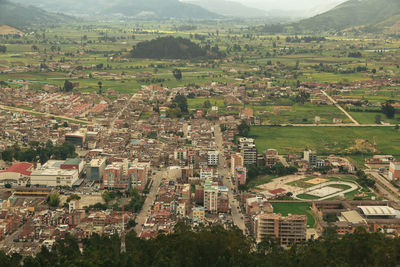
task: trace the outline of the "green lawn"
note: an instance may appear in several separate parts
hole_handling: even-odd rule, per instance
[[[391,123],[392,124],[400,124],[400,114],[396,114],[395,118],[391,119],[388,119],[385,115],[381,113],[371,112],[350,112],[350,115],[354,117],[354,119],[358,121],[361,124],[375,124],[376,122],[376,116],[380,116],[382,121],[386,121]]]
[[[310,228],[314,227],[315,223],[315,220],[311,212],[311,203],[295,202],[274,202],[270,204],[273,206],[274,212],[275,213],[279,213],[283,215],[283,216],[287,216],[289,214],[303,214],[307,215],[307,226]]]
[[[263,184],[271,182],[273,179],[277,177],[278,176],[272,175],[265,175],[261,176],[258,176],[250,181],[247,185],[248,188],[253,188]]]
[[[307,148],[316,150],[318,154],[325,155],[333,154],[356,155],[363,154],[370,155],[375,136],[377,137],[377,147],[380,153],[398,155],[400,155],[400,132],[391,127],[277,127],[255,126],[251,128],[250,136],[255,138],[257,148],[260,153],[271,148],[277,149],[281,154],[296,153],[301,153]],[[360,147],[355,147],[356,140],[365,140],[369,142]]]
[[[303,200],[315,200],[319,199],[319,197],[307,194],[299,194],[301,195],[297,195],[297,197]]]

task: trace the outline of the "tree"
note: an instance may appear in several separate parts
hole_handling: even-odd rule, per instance
[[[203,108],[209,109],[210,107],[211,109],[211,104],[209,100],[207,100],[203,102]]]
[[[239,126],[237,128],[239,132],[239,136],[246,137],[248,137],[250,130],[250,126],[243,120]]]
[[[390,101],[387,101],[386,103],[382,105],[382,113],[386,115],[386,117],[390,119],[394,118],[395,114],[395,108],[391,105]]]
[[[375,122],[378,124],[380,124],[382,120],[382,116],[380,115],[376,115],[375,118]]]
[[[105,191],[102,193],[102,197],[106,204],[107,203],[111,200],[111,197],[109,191]]]
[[[65,80],[64,84],[64,88],[63,88],[65,92],[70,92],[72,91],[74,87],[72,83],[70,81],[66,80]]]
[[[5,46],[0,46],[0,53],[6,53],[7,49],[7,47]]]
[[[180,110],[183,114],[187,114],[188,113],[188,109],[187,98],[183,95],[178,94],[173,101],[173,102]]]
[[[60,198],[58,194],[56,193],[52,193],[48,196],[47,201],[47,202],[50,207],[58,207],[60,202]]]
[[[102,83],[100,80],[98,83],[99,90],[101,91],[102,89]]]
[[[177,69],[174,69],[172,73],[176,80],[180,81],[182,78],[182,74],[181,70]]]
[[[73,194],[69,196],[66,201],[68,203],[73,200],[79,200],[82,198],[80,196],[76,194]]]

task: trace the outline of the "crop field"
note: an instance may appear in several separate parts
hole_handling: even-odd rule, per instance
[[[265,151],[270,148],[278,149],[279,153],[283,154],[294,153],[300,153],[308,148],[316,150],[318,154],[324,155],[335,154],[343,155],[372,154],[374,138],[377,137],[377,148],[380,153],[398,155],[400,155],[400,132],[393,127],[279,127],[255,126],[251,128],[250,135],[255,138],[256,145],[259,152]]]

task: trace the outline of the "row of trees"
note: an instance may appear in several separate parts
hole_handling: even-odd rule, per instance
[[[58,160],[64,160],[68,158],[73,158],[77,156],[74,145],[67,143],[62,143],[64,144],[54,146],[52,142],[48,141],[46,144],[34,142],[30,142],[30,148],[22,148],[17,144],[15,144],[9,148],[0,153],[1,159],[5,161],[12,162],[13,160],[17,160],[23,162],[36,162],[38,159],[42,165],[50,159],[50,158]]]
[[[247,182],[251,182],[250,181],[258,176],[265,175],[272,175],[283,176],[293,174],[299,171],[296,167],[292,166],[287,167],[285,166],[280,162],[279,162],[274,165],[270,167],[266,166],[251,166],[248,168],[247,177]]]
[[[43,267],[64,266],[189,266],[286,266],[290,267],[299,266],[353,266],[357,267],[374,266],[397,266],[400,261],[399,251],[400,239],[396,238],[390,239],[381,234],[369,234],[360,228],[354,234],[339,238],[334,235],[327,235],[320,239],[310,241],[303,245],[293,246],[289,249],[283,249],[272,239],[256,245],[251,238],[244,237],[240,230],[225,230],[220,226],[198,229],[192,232],[184,224],[180,223],[176,226],[174,234],[166,235],[160,234],[156,239],[144,240],[137,237],[133,230],[126,235],[126,252],[121,252],[120,246],[120,240],[117,235],[111,237],[101,236],[95,234],[89,239],[84,239],[81,252],[78,241],[70,236],[56,242],[51,251],[43,247],[35,257],[30,256],[25,258],[17,254],[8,257],[4,252],[0,251],[0,266],[14,267],[19,266],[39,266]]]

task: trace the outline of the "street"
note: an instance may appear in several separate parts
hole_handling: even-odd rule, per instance
[[[219,152],[219,161],[218,170],[219,174],[223,176],[222,180],[224,186],[228,187],[228,193],[229,201],[231,209],[231,213],[234,224],[245,233],[246,225],[245,227],[244,219],[243,215],[239,207],[239,202],[235,198],[233,194],[233,185],[230,177],[231,177],[229,170],[225,165],[224,150],[222,134],[219,124],[216,124],[214,127],[215,142],[216,142]]]

